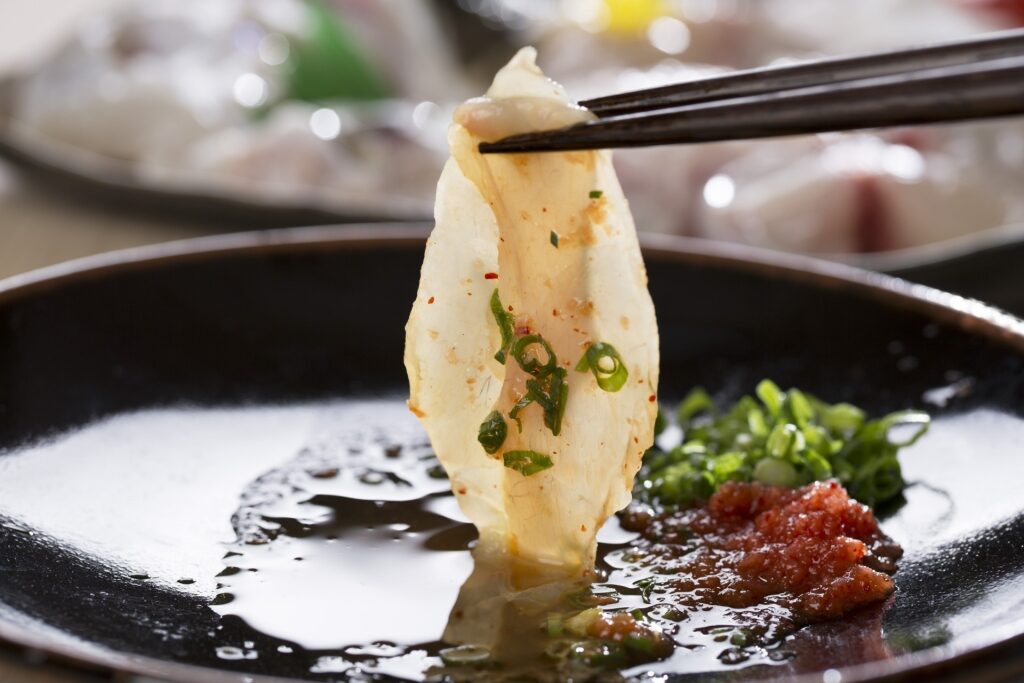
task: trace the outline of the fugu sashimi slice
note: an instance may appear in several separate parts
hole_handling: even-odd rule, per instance
[[[427,244],[417,296],[407,327],[405,360],[410,382],[410,408],[420,417],[447,472],[460,505],[481,532],[481,546],[522,559],[581,572],[593,566],[597,531],[609,516],[629,502],[633,478],[653,438],[658,372],[658,332],[634,225],[607,151],[484,156],[477,153],[478,142],[520,132],[563,126],[589,117],[535,66],[535,50],[526,47],[498,73],[487,97],[467,102],[457,112],[449,134],[451,154],[438,183],[434,229]],[[495,355],[504,346],[497,316],[490,306],[496,291],[517,342],[543,337],[553,352],[553,360],[539,343],[508,349],[504,364]],[[489,455],[478,439],[478,427],[497,411],[507,430],[499,449]],[[517,402],[530,395],[529,380],[542,383],[542,398],[514,411]],[[559,409],[545,408],[543,397],[556,404],[559,391],[550,383],[556,374],[567,389]],[[586,355],[600,368],[577,367]],[[624,379],[613,349],[628,375]],[[616,381],[606,381],[614,368]]]

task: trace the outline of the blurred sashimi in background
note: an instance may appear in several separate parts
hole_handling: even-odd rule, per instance
[[[59,153],[93,155],[126,165],[138,179],[157,187],[212,190],[236,198],[255,197],[372,212],[385,205],[392,215],[429,218],[437,176],[446,154],[445,133],[454,103],[484,90],[487,76],[522,44],[538,45],[543,68],[579,99],[788,61],[929,43],[1024,25],[1024,3],[1013,0],[862,0],[856,3],[805,0],[471,0],[423,2],[396,0],[123,0],[80,20],[62,43],[18,69],[11,101],[11,127],[20,135]],[[641,230],[705,237],[791,251],[832,255],[904,249],[1024,221],[1024,122],[998,122],[618,151],[615,161]]]

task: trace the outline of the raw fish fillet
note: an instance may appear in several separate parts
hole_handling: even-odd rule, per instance
[[[535,64],[535,50],[525,47],[497,75],[486,97],[468,101],[457,112],[449,133],[451,155],[438,182],[434,229],[427,244],[417,296],[407,326],[405,361],[410,383],[410,407],[423,422],[463,510],[481,531],[481,549],[578,573],[593,567],[597,532],[606,519],[629,502],[633,478],[652,439],[657,407],[658,331],[633,221],[607,151],[480,156],[477,143],[515,133],[559,127],[590,118],[591,114],[573,105],[562,88],[545,77]],[[514,318],[515,335],[539,334],[550,344],[568,387],[560,432],[554,435],[540,404],[532,403],[520,412],[521,431],[508,413],[527,392],[528,375],[510,352],[504,365],[495,358],[503,339],[490,303],[496,288],[502,305]],[[595,372],[576,369],[589,346],[599,343],[613,346],[629,376],[614,392],[600,388]],[[498,452],[489,455],[478,440],[478,427],[496,410],[507,423],[507,436]],[[504,465],[504,454],[525,449],[550,457],[551,467],[528,475]],[[543,363],[546,354],[536,345],[530,352]]]

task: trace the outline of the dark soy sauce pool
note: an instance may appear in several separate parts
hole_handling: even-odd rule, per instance
[[[207,598],[223,624],[210,634],[209,647],[225,668],[268,673],[299,668],[314,680],[357,680],[382,675],[420,679],[442,663],[438,656],[453,608],[474,567],[470,551],[476,534],[455,505],[421,428],[399,399],[279,407],[155,410],[123,415],[0,456],[0,515],[59,540],[64,545],[124,573]],[[902,456],[909,486],[905,505],[883,520],[882,528],[907,550],[906,564],[946,543],[1015,515],[1022,463],[994,481],[985,468],[973,467],[982,452],[1011,453],[1024,441],[1024,421],[1004,414],[984,410],[937,419],[929,435]],[[866,609],[845,620],[805,628],[768,647],[754,648],[740,664],[723,664],[721,629],[732,625],[737,615],[710,606],[680,623],[672,636],[678,646],[667,660],[626,670],[625,675],[701,672],[762,676],[825,668],[887,657],[911,647],[881,632],[883,606]],[[636,587],[637,576],[620,557],[632,537],[612,520],[601,533],[601,566],[607,574],[597,593],[618,587],[620,607],[650,608],[652,597]],[[950,639],[981,626],[968,610],[944,624]],[[513,618],[495,611],[504,633],[489,635],[507,640],[523,636]],[[470,583],[463,597],[480,598],[480,585]],[[490,671],[480,680],[494,680],[498,672]]]

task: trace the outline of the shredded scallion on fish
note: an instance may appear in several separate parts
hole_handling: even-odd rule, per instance
[[[514,340],[514,317],[504,309],[497,288],[495,288],[490,299],[490,309],[498,327],[501,337],[501,348],[495,353],[494,358],[500,363],[504,364],[506,360],[507,354]]]
[[[537,473],[552,467],[553,463],[550,457],[544,454],[529,450],[510,450],[503,455],[504,466],[508,468],[519,472],[525,476],[530,476]]]
[[[628,378],[628,371],[617,351],[612,345],[600,341],[589,346],[586,352],[576,366],[576,371],[581,372],[591,371],[594,375],[600,388],[609,392],[615,392],[622,388]]]

